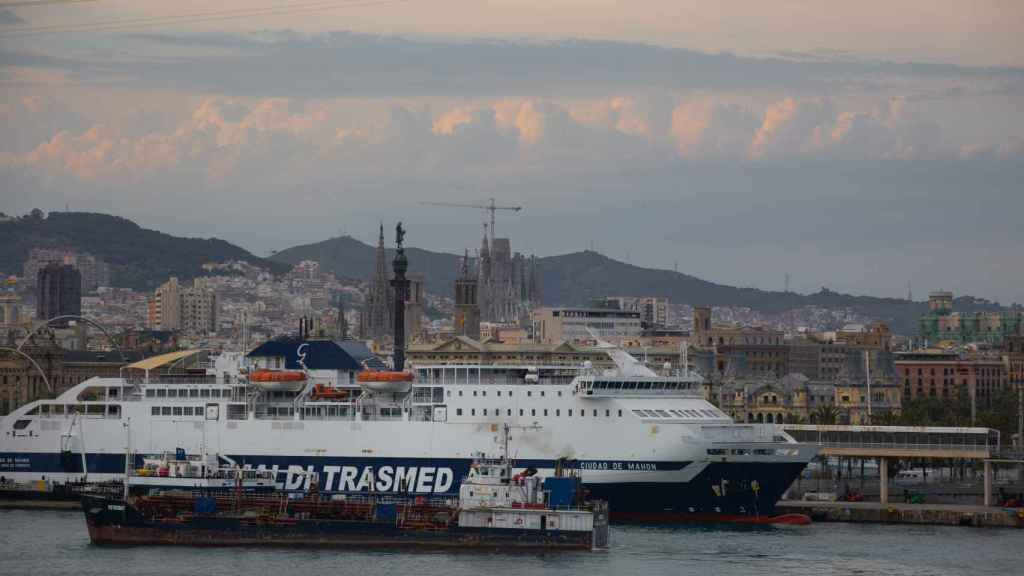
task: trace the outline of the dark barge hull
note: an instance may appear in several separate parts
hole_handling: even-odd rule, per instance
[[[82,502],[91,542],[96,545],[173,545],[207,547],[246,546],[274,546],[300,548],[343,548],[348,547],[399,548],[516,549],[552,549],[591,550],[594,546],[592,532],[563,532],[527,529],[470,528],[454,526],[442,528],[412,528],[376,522],[312,519],[261,519],[233,516],[197,516],[185,519],[174,518],[162,519],[145,518],[129,505],[109,499],[86,497]],[[111,504],[124,510],[111,509]]]

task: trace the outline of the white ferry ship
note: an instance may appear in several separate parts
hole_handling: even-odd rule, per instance
[[[285,489],[301,490],[315,471],[323,491],[456,495],[476,455],[496,451],[504,425],[510,426],[516,472],[532,468],[547,472],[559,464],[578,468],[589,497],[608,501],[616,521],[671,522],[694,520],[762,521],[773,516],[775,502],[815,454],[814,447],[799,444],[775,425],[738,424],[703,398],[701,378],[693,373],[657,374],[621,350],[606,348],[618,369],[603,371],[584,366],[419,365],[410,373],[369,371],[332,341],[279,340],[266,343],[244,357],[227,353],[217,357],[205,376],[154,375],[189,351],[148,359],[127,367],[123,378],[92,378],[54,398],[26,404],[0,420],[0,474],[18,481],[110,480],[123,478],[126,453],[140,456],[176,452],[215,454],[227,464],[272,471]]]

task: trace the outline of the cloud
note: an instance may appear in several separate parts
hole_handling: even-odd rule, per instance
[[[135,183],[141,178],[173,169],[198,170],[205,172],[211,181],[219,181],[231,175],[240,162],[275,160],[274,155],[297,151],[296,141],[326,134],[321,124],[326,115],[322,109],[298,107],[288,100],[275,98],[244,102],[231,98],[209,98],[193,111],[189,117],[171,131],[156,131],[137,136],[130,135],[119,127],[98,123],[79,133],[63,129],[25,154],[5,156],[2,162],[9,167],[33,169],[44,173],[69,175],[84,181],[118,184]],[[314,146],[308,141],[301,151],[306,153]]]
[[[740,105],[707,97],[703,97],[679,103],[672,112],[670,133],[677,152],[683,158],[691,159],[737,157],[743,156],[752,135],[758,126],[758,119],[752,111]]]
[[[834,113],[830,100],[822,98],[798,99],[790,97],[776,102],[765,109],[760,127],[756,131],[750,145],[749,155],[754,158],[762,158],[797,152],[806,152],[813,146],[812,137],[819,128],[832,120]]]
[[[164,125],[141,130],[135,114],[126,114],[119,120],[100,117],[79,127],[55,126],[52,131],[19,151],[8,147],[0,163],[9,170],[32,170],[44,178],[62,174],[84,181],[126,186],[171,171],[200,176],[206,184],[219,185],[262,172],[275,181],[312,174],[336,175],[401,170],[416,174],[447,170],[485,171],[499,168],[503,173],[576,170],[609,170],[615,166],[641,167],[675,158],[690,161],[775,161],[799,158],[827,158],[845,161],[868,159],[968,159],[978,157],[987,144],[1002,159],[1014,149],[1010,143],[958,142],[944,133],[940,124],[916,109],[920,104],[893,97],[871,107],[851,109],[828,98],[787,97],[760,103],[704,93],[671,99],[643,94],[584,99],[527,98],[512,97],[458,102],[430,101],[207,97]],[[0,117],[15,126],[37,124],[32,118],[59,117],[62,105],[50,96],[28,95],[0,106]]]
[[[865,62],[841,58],[811,62],[774,58],[756,58],[624,42],[589,40],[568,40],[545,42],[512,42],[481,39],[464,41],[416,39],[345,32],[312,35],[285,33],[250,35],[207,34],[182,36],[137,34],[120,39],[119,58],[111,59],[109,52],[74,45],[57,49],[47,44],[0,55],[0,62],[51,66],[75,72],[82,83],[103,84],[113,81],[138,86],[173,86],[241,96],[331,97],[430,96],[482,97],[487,98],[549,96],[591,97],[596,93],[636,86],[674,91],[697,89],[738,90],[752,89],[821,90],[852,79],[929,78],[963,77],[975,84],[980,77],[1024,80],[1024,70],[962,67],[930,64]]]

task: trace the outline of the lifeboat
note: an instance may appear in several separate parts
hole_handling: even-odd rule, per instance
[[[297,371],[256,370],[249,375],[249,381],[262,390],[267,391],[288,391],[293,392],[301,390],[304,386],[307,377],[305,373]]]
[[[336,388],[324,385],[325,384],[316,384],[311,394],[311,398],[315,401],[324,400],[334,400],[347,401],[350,397],[350,391],[346,389]]]
[[[357,380],[365,390],[372,392],[399,394],[408,392],[411,388],[414,375],[410,372],[384,371],[362,371],[357,376]]]

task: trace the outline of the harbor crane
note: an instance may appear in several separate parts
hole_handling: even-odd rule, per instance
[[[491,197],[488,204],[475,204],[447,202],[421,201],[420,205],[426,205],[448,207],[482,209],[490,212],[490,240],[493,245],[495,226],[495,213],[499,210],[504,210],[518,212],[522,210],[522,206],[507,206],[497,205],[494,198]]]

